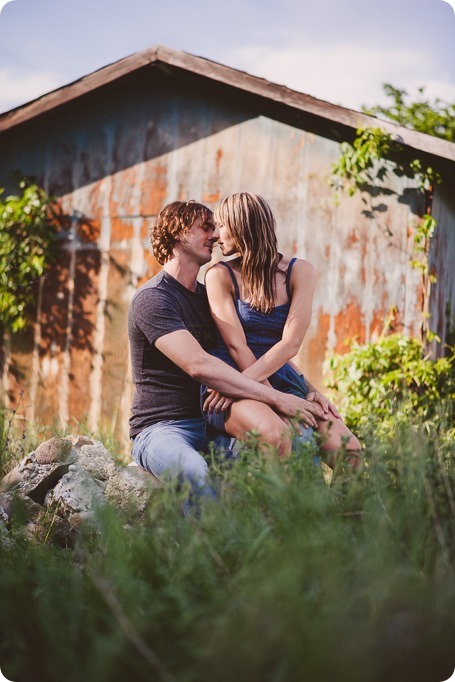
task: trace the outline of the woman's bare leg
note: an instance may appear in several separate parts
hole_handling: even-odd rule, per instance
[[[328,455],[328,463],[331,468],[335,467],[339,455],[343,452],[346,454],[348,463],[354,470],[358,467],[362,458],[362,447],[358,440],[341,419],[337,418],[330,419],[327,421],[323,421],[316,418],[318,422],[318,431],[322,437],[321,449]]]
[[[228,410],[225,425],[226,431],[232,436],[240,440],[245,440],[249,431],[256,431],[259,435],[259,439],[262,449],[266,450],[271,446],[277,448],[280,459],[287,457],[291,454],[292,442],[292,432],[290,427],[266,404],[254,400],[244,399],[233,402]]]
[[[277,448],[280,457],[287,457],[291,454],[293,434],[290,426],[279,417],[269,406],[254,400],[245,399],[235,401],[228,410],[224,428],[231,436],[244,441],[249,431],[256,431],[259,435],[259,440],[264,449],[271,446]],[[341,419],[335,418],[327,421],[317,419],[318,423],[318,431],[322,437],[321,449],[328,455],[328,463],[331,468],[335,467],[339,455],[343,452],[347,454],[347,460],[354,470],[361,463],[362,453],[361,444]]]

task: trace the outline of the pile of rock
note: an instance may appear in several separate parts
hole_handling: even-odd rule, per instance
[[[72,435],[63,438],[55,437],[41,444],[0,481],[0,536],[5,539],[7,530],[17,509],[16,520],[21,517],[27,533],[39,536],[45,532],[55,540],[66,544],[83,524],[94,524],[96,509],[108,503],[130,515],[141,516],[158,482],[152,475],[135,465],[119,466],[102,443],[84,436]]]

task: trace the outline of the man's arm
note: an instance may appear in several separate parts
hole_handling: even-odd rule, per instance
[[[284,394],[247,377],[217,358],[204,351],[200,345],[188,330],[178,330],[157,338],[155,343],[156,348],[196,381],[230,397],[237,398],[253,399],[267,404],[282,414],[289,417],[299,416],[302,421],[308,425],[318,427],[314,415],[324,420],[326,417],[320,405],[289,394]]]
[[[335,418],[341,419],[341,416],[335,406],[319,391],[305,378],[305,381],[309,390],[307,397],[307,401],[318,403],[321,407],[326,415],[329,415],[329,411]]]

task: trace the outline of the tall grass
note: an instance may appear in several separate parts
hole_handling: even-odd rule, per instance
[[[0,479],[21,459],[34,449],[44,440],[42,428],[37,425],[30,422],[18,414],[18,410],[8,409],[0,404]]]
[[[0,479],[24,457],[35,449],[42,442],[55,436],[63,436],[73,433],[80,435],[86,435],[102,442],[118,464],[127,464],[131,459],[130,451],[121,442],[111,429],[100,423],[95,433],[88,425],[88,418],[84,417],[79,420],[73,418],[70,424],[63,428],[56,419],[54,423],[43,425],[37,421],[33,422],[27,419],[16,409],[8,409],[0,404]]]
[[[107,508],[100,512],[100,534],[81,534],[74,550],[64,550],[26,540],[18,528],[13,529],[10,549],[2,553],[0,579],[0,666],[5,676],[14,681],[119,682],[124,679],[190,682],[314,682],[438,681],[449,677],[454,667],[455,598],[453,525],[455,517],[453,456],[440,456],[437,433],[425,434],[409,427],[387,443],[367,442],[367,465],[358,476],[339,471],[328,487],[308,447],[285,463],[261,457],[252,445],[230,467],[213,464],[219,499],[207,502],[186,520],[180,515],[182,493],[169,487],[156,490],[144,524],[135,525]]]

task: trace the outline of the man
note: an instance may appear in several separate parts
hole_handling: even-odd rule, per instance
[[[199,454],[207,447],[205,423],[200,411],[200,384],[205,385],[229,397],[254,399],[267,404],[286,417],[297,416],[307,425],[316,427],[315,414],[324,418],[324,413],[319,405],[273,389],[250,379],[207,352],[213,344],[213,325],[204,286],[196,280],[200,267],[210,261],[213,247],[219,236],[210,209],[193,201],[169,203],[159,214],[150,238],[155,256],[164,269],[137,290],[130,304],[128,323],[135,391],[130,422],[130,433],[133,444],[132,454],[136,462],[159,478],[170,477],[188,481],[193,491],[199,494],[212,494],[206,460]]]

